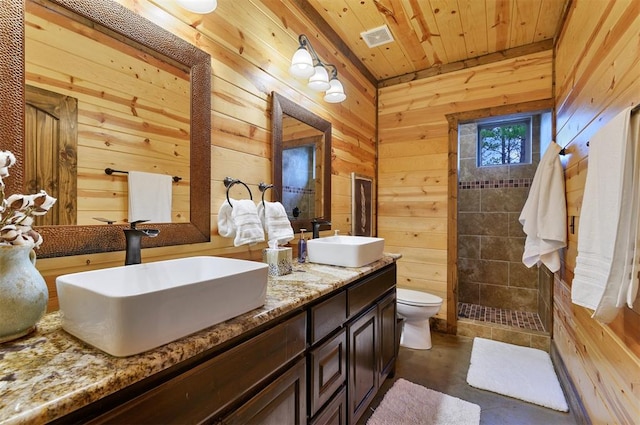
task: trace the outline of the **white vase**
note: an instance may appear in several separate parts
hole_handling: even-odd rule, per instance
[[[34,330],[37,322],[42,318],[46,311],[48,300],[48,289],[44,279],[35,266],[36,256],[31,245],[0,245],[0,343],[16,339],[28,334]]]

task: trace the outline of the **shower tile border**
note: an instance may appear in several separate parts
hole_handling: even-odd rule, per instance
[[[515,188],[522,187],[527,188],[531,186],[532,178],[520,178],[518,179],[508,179],[486,180],[464,181],[460,181],[458,184],[458,188],[461,190],[477,189],[496,188]]]

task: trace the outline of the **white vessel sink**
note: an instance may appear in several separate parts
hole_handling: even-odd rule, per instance
[[[146,351],[239,315],[263,305],[266,297],[268,265],[259,262],[208,256],[198,256],[63,275],[56,279],[63,329],[82,340],[114,356],[128,356]]]
[[[312,239],[307,242],[308,258],[309,262],[348,267],[360,267],[378,260],[383,257],[384,242],[383,238],[356,236],[345,236],[340,235],[334,236]]]

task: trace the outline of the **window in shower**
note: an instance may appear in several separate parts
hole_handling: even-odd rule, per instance
[[[524,164],[531,163],[531,117],[527,117],[516,120],[506,120],[478,123],[478,166],[492,166],[512,164]]]

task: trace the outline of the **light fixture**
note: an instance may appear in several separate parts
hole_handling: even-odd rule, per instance
[[[179,5],[185,9],[192,12],[199,14],[205,14],[213,12],[217,6],[217,0],[176,0]]]
[[[313,59],[310,54],[305,48],[301,46],[294,54],[291,65],[290,70],[291,74],[299,78],[307,78],[311,77],[314,73]]]
[[[324,66],[320,65],[316,65],[314,68],[314,74],[309,78],[308,87],[316,91],[327,91],[330,87],[329,78],[328,73]]]
[[[344,89],[342,83],[335,77],[330,80],[329,85],[330,83],[330,88],[325,92],[324,100],[329,103],[340,103],[346,99],[346,94],[344,93]]]
[[[334,65],[322,62],[315,51],[307,37],[303,33],[299,37],[299,47],[294,54],[291,62],[290,73],[296,77],[301,78],[309,78],[308,87],[316,91],[325,91],[324,101],[331,103],[338,103],[344,101],[346,97],[343,86],[337,78],[337,69]]]

